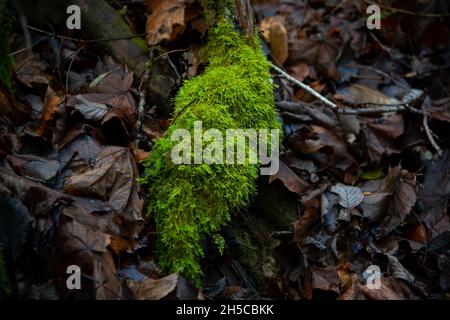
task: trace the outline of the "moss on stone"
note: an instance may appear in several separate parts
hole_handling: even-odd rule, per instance
[[[217,232],[230,220],[230,214],[249,203],[256,191],[255,182],[258,175],[258,166],[247,164],[242,165],[210,164],[175,165],[170,158],[172,148],[177,144],[170,139],[175,129],[186,129],[193,133],[195,121],[202,121],[203,130],[215,128],[224,133],[228,129],[280,129],[274,104],[273,87],[269,72],[269,64],[256,37],[250,43],[235,30],[233,25],[227,18],[219,18],[217,24],[210,32],[209,41],[201,54],[209,63],[204,73],[184,83],[175,99],[174,121],[163,137],[156,142],[151,155],[144,163],[146,170],[140,181],[148,188],[149,200],[148,214],[154,218],[156,223],[158,259],[160,266],[167,271],[179,273],[199,284],[201,279],[202,270],[198,259],[204,255],[202,243],[206,236],[212,236],[217,244],[224,244]]]

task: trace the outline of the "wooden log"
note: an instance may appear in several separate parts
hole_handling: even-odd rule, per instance
[[[130,66],[139,75],[143,72],[147,61],[147,56],[148,48],[144,39],[135,36],[120,14],[104,0],[64,0],[65,5],[78,5],[81,9],[81,20],[82,30],[89,39],[114,39],[123,38],[125,39],[110,41],[99,41],[98,45],[122,64]]]

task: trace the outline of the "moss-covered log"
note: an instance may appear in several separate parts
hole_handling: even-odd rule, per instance
[[[231,19],[224,13],[218,18],[216,26],[210,30],[209,42],[202,52],[209,64],[203,74],[184,83],[175,100],[174,121],[163,138],[157,141],[150,157],[145,163],[146,171],[141,180],[148,188],[150,204],[148,213],[155,218],[157,230],[157,245],[159,256],[159,264],[166,270],[180,273],[199,284],[202,272],[199,261],[203,254],[202,242],[206,236],[212,236],[219,245],[223,245],[223,239],[216,234],[229,220],[234,211],[248,204],[256,192],[255,184],[258,174],[258,166],[249,164],[207,164],[177,165],[171,161],[171,152],[177,143],[170,138],[176,129],[185,129],[193,134],[195,122],[201,121],[204,130],[217,129],[224,134],[227,129],[280,129],[274,105],[273,89],[269,72],[269,64],[261,49],[258,37],[246,37],[236,30]],[[233,12],[231,9],[223,12]],[[189,155],[194,160],[193,153]]]

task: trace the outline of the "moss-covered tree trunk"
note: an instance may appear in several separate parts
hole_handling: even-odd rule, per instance
[[[256,193],[256,181],[258,174],[258,166],[250,164],[246,159],[245,164],[229,164],[223,163],[225,148],[217,154],[207,156],[204,151],[203,160],[199,162],[195,150],[184,156],[187,161],[183,164],[176,164],[171,157],[178,143],[172,138],[179,128],[184,130],[190,135],[184,143],[195,145],[196,126],[200,123],[204,131],[209,130],[224,134],[229,129],[280,129],[274,105],[273,89],[269,72],[269,64],[261,49],[260,42],[253,29],[249,34],[249,20],[245,14],[236,15],[236,10],[249,10],[250,6],[240,6],[246,2],[238,1],[238,7],[228,1],[209,3],[206,10],[214,10],[208,43],[201,53],[208,65],[204,73],[191,80],[184,83],[175,100],[174,121],[163,137],[157,141],[150,157],[145,164],[146,170],[142,180],[149,192],[149,214],[155,219],[157,232],[158,261],[161,266],[168,271],[180,273],[199,284],[201,279],[202,271],[199,259],[204,256],[203,241],[207,238],[212,238],[219,247],[223,250],[223,239],[219,234],[220,229],[229,222],[233,213],[249,204]],[[201,143],[202,150],[219,141],[219,137],[211,137]],[[247,26],[240,32],[234,24],[235,17]],[[247,160],[251,152],[246,152]],[[236,146],[233,141],[232,149]]]

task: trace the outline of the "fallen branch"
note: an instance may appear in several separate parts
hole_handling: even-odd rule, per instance
[[[139,94],[138,113],[138,117],[136,125],[136,136],[135,143],[138,148],[140,142],[142,133],[141,132],[142,123],[145,111],[146,97],[146,92],[145,88],[146,88],[150,73],[150,68],[147,67],[144,72],[139,88]]]
[[[391,105],[382,105],[371,107],[351,109],[349,108],[333,108],[334,111],[339,114],[349,115],[387,113],[398,112],[406,111],[407,112],[423,115],[427,115],[427,112],[410,107],[408,103],[401,103],[403,104]],[[287,100],[282,102],[278,102],[277,105],[279,108],[285,111],[298,114],[303,114],[305,113],[313,117],[314,117],[313,113],[309,110],[306,110],[304,105],[300,103],[288,102]],[[376,105],[374,104],[364,104],[367,105]]]
[[[313,89],[307,85],[298,80],[291,76],[283,70],[276,66],[272,64],[271,66],[274,70],[278,72],[280,76],[281,76],[302,88],[304,90],[318,99],[328,106],[336,110],[337,106],[337,105],[329,100]]]
[[[327,106],[332,108],[337,114],[345,115],[372,114],[380,113],[403,112],[405,111],[416,114],[421,114],[423,117],[423,125],[428,139],[431,145],[440,156],[442,151],[438,144],[437,144],[429,127],[428,118],[428,112],[416,109],[410,106],[410,101],[395,105],[383,105],[372,107],[352,109],[348,108],[338,108],[337,105],[326,98],[310,87],[286,73],[286,72],[274,65],[271,67],[278,72],[282,76],[293,83],[297,85],[321,101]],[[311,112],[305,112],[304,106],[298,103],[288,102],[277,102],[277,107],[290,113],[294,113],[298,114],[305,113],[311,116]]]
[[[435,150],[438,154],[440,156],[441,156],[442,152],[441,148],[439,146],[436,142],[433,136],[433,134],[429,126],[428,115],[429,114],[424,114],[423,119],[423,125],[428,139],[431,145]]]

